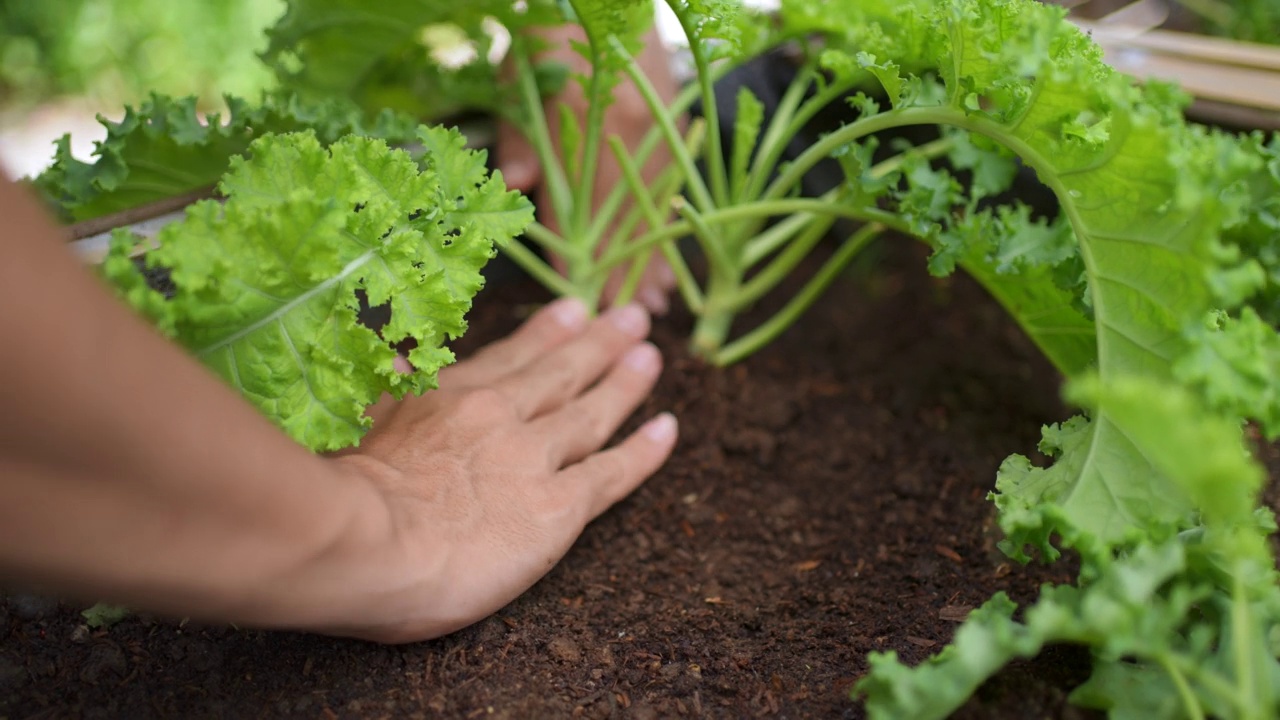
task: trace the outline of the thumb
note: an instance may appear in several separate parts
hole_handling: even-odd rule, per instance
[[[497,169],[501,172],[507,187],[525,193],[529,192],[540,182],[542,173],[537,154],[525,136],[509,121],[504,120],[499,123],[497,131],[496,150]]]

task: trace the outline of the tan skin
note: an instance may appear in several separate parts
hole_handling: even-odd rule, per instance
[[[400,642],[438,637],[484,618],[524,592],[561,559],[587,523],[632,491],[665,461],[677,440],[676,420],[664,413],[607,450],[607,441],[650,392],[662,366],[658,352],[644,341],[650,325],[645,310],[631,305],[588,322],[586,309],[567,300],[549,305],[510,336],[441,372],[441,390],[379,408],[377,426],[358,450],[338,457],[317,457],[295,444],[210,373],[121,305],[64,246],[55,227],[25,190],[2,180],[0,204],[6,259],[0,266],[0,518],[0,581],[87,601],[105,600],[160,614]]]

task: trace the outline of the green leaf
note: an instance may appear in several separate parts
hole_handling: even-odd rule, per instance
[[[466,151],[456,142],[428,149],[425,173],[413,157],[376,139],[350,136],[327,148],[310,132],[260,138],[251,145],[249,159],[237,157],[220,187],[228,199],[224,206],[209,200],[189,208],[184,221],[166,227],[158,237],[160,248],[147,254],[147,265],[168,269],[176,292],[162,303],[155,292],[141,292],[137,274],[126,273],[120,242],[104,271],[133,305],[142,310],[299,442],[315,450],[333,450],[356,444],[371,423],[363,411],[385,392],[397,397],[434,387],[437,370],[453,358],[443,344],[466,329],[463,317],[482,282],[478,272],[493,254],[495,244],[509,242],[529,218],[528,208],[497,179],[485,176],[483,155]],[[382,336],[357,321],[358,291],[373,305],[390,304],[392,317]],[[394,371],[395,344],[408,341],[414,346],[409,357],[417,372],[406,376]]]
[[[283,18],[267,32],[270,42],[262,57],[274,68],[282,86],[308,97],[348,97],[372,111],[393,104],[422,118],[433,119],[464,109],[498,109],[507,104],[499,88],[497,68],[488,61],[495,39],[486,22],[491,17],[516,35],[529,26],[561,23],[561,14],[555,0],[534,0],[523,4],[524,12],[507,0],[481,0],[453,3],[400,0],[372,3],[355,0],[290,0]],[[453,50],[472,57],[460,67],[441,60]]]
[[[1206,325],[1198,328],[1192,333],[1193,348],[1173,366],[1179,380],[1197,389],[1216,410],[1259,420],[1270,441],[1280,437],[1280,339],[1274,327],[1264,322],[1253,308],[1247,306],[1236,319],[1224,313],[1214,313]]]
[[[127,607],[111,605],[103,603],[99,603],[81,612],[81,615],[85,620],[87,626],[94,629],[108,628],[118,623],[130,615],[130,611]]]
[[[216,115],[202,119],[196,111],[196,98],[175,99],[155,94],[138,108],[126,108],[124,119],[117,123],[100,118],[107,131],[106,139],[98,143],[93,163],[80,162],[71,155],[69,135],[59,140],[54,164],[33,182],[68,222],[76,222],[96,218],[214,186],[227,170],[231,157],[247,152],[252,140],[267,134],[312,129],[326,144],[352,132],[395,141],[410,137],[415,124],[391,113],[383,113],[374,124],[361,123],[356,107],[336,101],[308,103],[293,97],[268,98],[263,105],[253,106],[241,99],[226,97],[231,112],[225,122]]]
[[[1074,701],[1106,711],[1114,718],[1272,717],[1279,708],[1274,687],[1280,668],[1268,640],[1280,625],[1276,563],[1254,511],[1265,473],[1243,448],[1237,423],[1208,411],[1191,392],[1137,376],[1104,383],[1095,377],[1070,384],[1068,395],[1109,416],[1140,454],[1150,457],[1205,523],[1193,532],[1178,533],[1167,525],[1151,524],[1116,554],[1096,542],[1091,527],[1071,525],[1079,514],[1059,520],[1065,543],[1080,549],[1083,563],[1080,587],[1045,587],[1021,623],[1014,620],[1014,606],[1001,594],[967,619],[945,650],[913,670],[900,665],[892,653],[871,657],[872,671],[855,690],[866,697],[870,718],[918,719],[947,717],[1008,660],[1036,656],[1047,644],[1068,643],[1089,646],[1094,656],[1094,676],[1071,696]],[[1082,420],[1046,432],[1046,451],[1067,447],[1088,437]]]

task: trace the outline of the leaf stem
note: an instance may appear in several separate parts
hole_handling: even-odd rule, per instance
[[[696,33],[687,10],[678,0],[667,0],[667,4],[676,16],[685,36],[694,61],[702,98],[703,114],[706,119],[708,140],[705,147],[708,173],[711,177],[711,191],[718,207],[729,204],[729,183],[721,138],[719,116],[713,82],[711,78],[704,39]]]
[[[865,246],[886,228],[876,222],[865,226],[851,236],[794,298],[776,315],[753,331],[716,352],[712,359],[715,364],[723,367],[737,362],[754,353],[775,339],[795,322],[821,295]]]
[[[703,212],[708,212],[716,205],[692,157],[687,150],[672,119],[653,85],[639,67],[635,60],[615,36],[609,39],[616,53],[624,60],[624,69],[640,91],[654,118],[675,160],[684,170],[690,193],[696,206]]]
[[[1168,657],[1163,655],[1157,658],[1158,663],[1172,679],[1185,708],[1191,720],[1205,720],[1204,710],[1192,691],[1184,675]]]
[[[822,110],[854,87],[854,83],[843,83],[828,86],[804,103],[795,113],[780,133],[780,141],[774,141],[769,147],[767,153],[762,153],[760,162],[754,170],[748,192],[748,197],[759,197],[764,190],[771,174],[777,167],[790,140],[799,134],[808,123]]]
[[[636,200],[637,209],[644,214],[651,228],[661,228],[665,221],[657,206],[670,204],[670,196],[675,194],[676,183],[671,183],[672,187],[670,193],[659,193],[660,202],[656,203],[647,193],[637,165],[627,154],[625,147],[619,138],[614,137],[609,140],[610,147]],[[682,257],[669,241],[659,246],[676,276],[677,287],[688,307],[696,314],[702,311],[703,299],[696,280]],[[640,274],[634,271],[635,267],[644,268],[638,261],[618,297],[619,303],[625,303],[634,292]],[[645,249],[643,257],[646,262],[652,255],[652,249]]]
[[[590,303],[594,298],[582,288],[576,287],[528,248],[520,242],[511,242],[503,245],[502,250],[523,270],[549,290],[557,295],[565,297],[578,297]]]
[[[521,97],[529,124],[524,129],[541,163],[555,214],[563,223],[572,219],[573,194],[563,166],[557,159],[539,89],[529,56],[529,51],[525,41],[517,40],[513,49]],[[574,248],[579,254],[582,249]]]

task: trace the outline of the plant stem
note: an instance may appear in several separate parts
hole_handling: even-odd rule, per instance
[[[513,241],[503,246],[502,250],[528,274],[556,295],[567,297],[578,297],[589,303],[594,303],[595,293],[589,292],[585,286],[575,286],[523,244]]]
[[[626,181],[636,199],[637,209],[643,213],[651,227],[658,228],[663,225],[664,219],[653,199],[647,194],[639,170],[634,162],[628,155],[620,139],[615,137],[610,139],[609,143]],[[678,251],[669,242],[661,244],[660,248],[676,276],[678,288],[687,305],[694,314],[701,312],[703,301],[697,282]],[[629,300],[640,277],[637,267],[643,270],[644,265],[637,261],[618,297],[620,303]],[[678,184],[673,182],[669,193],[660,194],[661,205],[669,204]],[[651,249],[644,253],[643,258],[646,264],[652,253]]]
[[[525,131],[541,162],[555,214],[563,222],[571,220],[573,196],[563,165],[557,159],[540,93],[529,57],[529,51],[524,41],[517,41],[514,50],[515,61],[522,101],[528,118],[528,126]]]
[[[604,91],[601,74],[598,69],[592,72],[588,90],[588,108],[583,137],[583,149],[580,169],[577,174],[578,185],[576,189],[575,206],[576,213],[573,219],[573,235],[580,235],[589,227],[594,206],[595,181],[600,155],[606,104],[603,97]],[[596,48],[597,41],[593,36],[590,40],[591,52],[599,59],[608,53],[607,48]],[[590,247],[587,252],[587,257],[591,256],[594,247]],[[595,62],[597,68],[603,63]]]
[[[675,197],[672,203],[675,209],[684,219],[692,231],[710,262],[713,274],[731,272],[736,268],[736,264],[728,254],[722,243],[718,239],[705,218],[700,214],[681,197]]]
[[[884,226],[876,223],[865,226],[849,238],[805,286],[779,313],[756,329],[738,340],[720,349],[712,355],[712,362],[721,367],[735,363],[754,353],[772,341],[795,322],[817,299],[861,250],[880,233],[886,230]]]
[[[796,216],[807,218],[809,221],[802,234],[787,246],[785,250],[764,269],[745,284],[739,293],[734,305],[735,309],[739,311],[765,295],[786,278],[826,235],[834,223],[835,217],[830,215],[820,219],[809,216]]]
[[[637,200],[637,225],[641,216],[649,225],[662,224],[663,218],[656,207],[668,207],[681,186],[681,178],[677,167],[671,166],[652,184],[656,192],[654,198],[644,195],[643,202]],[[630,301],[637,289],[646,269],[656,252],[665,251],[672,243],[665,243],[655,248],[647,248],[635,254],[631,267],[615,300],[615,305],[623,305]],[[645,189],[639,171],[626,155],[626,151],[619,138],[610,138],[610,147],[624,171],[628,183],[643,193]],[[628,231],[625,235],[618,234],[612,241],[622,248],[632,232]]]
[[[852,82],[828,86],[804,103],[780,132],[780,141],[773,142],[769,147],[767,153],[762,153],[760,161],[753,170],[747,197],[759,197],[763,191],[769,177],[780,161],[789,141],[800,133],[807,124],[823,109],[854,87]]]
[[[586,244],[595,248],[604,236],[613,218],[627,195],[627,188],[622,184],[613,189],[597,209],[595,219],[588,233],[589,240]],[[633,156],[638,167],[642,167],[646,164],[664,138],[662,128],[654,127],[645,136],[636,149]],[[669,111],[673,116],[685,112],[698,97],[697,87],[684,88],[671,105]],[[703,121],[699,120],[690,125],[688,136],[692,136],[695,127]]]
[[[703,212],[708,212],[715,206],[710,193],[684,143],[672,119],[653,85],[617,38],[611,37],[610,40],[615,50],[624,61],[624,69],[640,91],[654,118],[675,160],[682,168],[686,177],[690,193],[696,206]]]
[[[690,25],[689,13],[681,11],[681,3],[676,0],[667,0],[667,4],[676,16],[686,37],[695,65],[702,97],[703,113],[708,125],[707,129],[708,139],[706,146],[707,170],[711,177],[711,188],[717,207],[729,204],[728,176],[722,146],[717,103],[706,54],[706,49],[702,38],[695,33],[695,28]],[[702,207],[705,212],[710,208]]]
[[[1240,685],[1239,694],[1245,702],[1245,707],[1255,707],[1256,691],[1256,681],[1249,651],[1255,641],[1252,636],[1249,600],[1244,586],[1242,562],[1236,561],[1232,574],[1232,590],[1231,629],[1233,650],[1237,681]]]
[[[906,223],[892,214],[875,208],[832,206],[820,200],[798,198],[785,200],[759,201],[744,205],[730,207],[699,215],[701,222],[709,225],[754,218],[764,218],[795,213],[829,214],[858,221],[874,221],[903,232],[909,232]],[[672,223],[658,230],[649,232],[637,240],[628,251],[636,251],[692,232],[694,228],[692,223],[686,220]],[[597,266],[596,273],[605,273],[628,259],[626,255],[610,251]]]
[[[739,201],[757,197],[763,184],[759,176],[767,176],[784,152],[787,144],[795,135],[788,130],[802,101],[815,73],[811,63],[805,65],[792,82],[783,96],[761,139],[749,172],[749,179]]]
[[[1202,707],[1189,686],[1185,676],[1167,657],[1162,656],[1157,659],[1158,664],[1165,670],[1172,680],[1191,720],[1205,720],[1205,715]]]
[[[907,110],[893,110],[848,124],[811,145],[778,176],[763,193],[762,200],[776,200],[786,195],[816,165],[843,146],[877,132],[910,124],[933,124],[924,119],[914,123],[910,119],[926,114],[935,108],[912,108]]]
[[[560,257],[568,257],[573,251],[565,240],[541,223],[533,222],[525,230],[525,235],[531,240],[535,242],[548,252]]]

